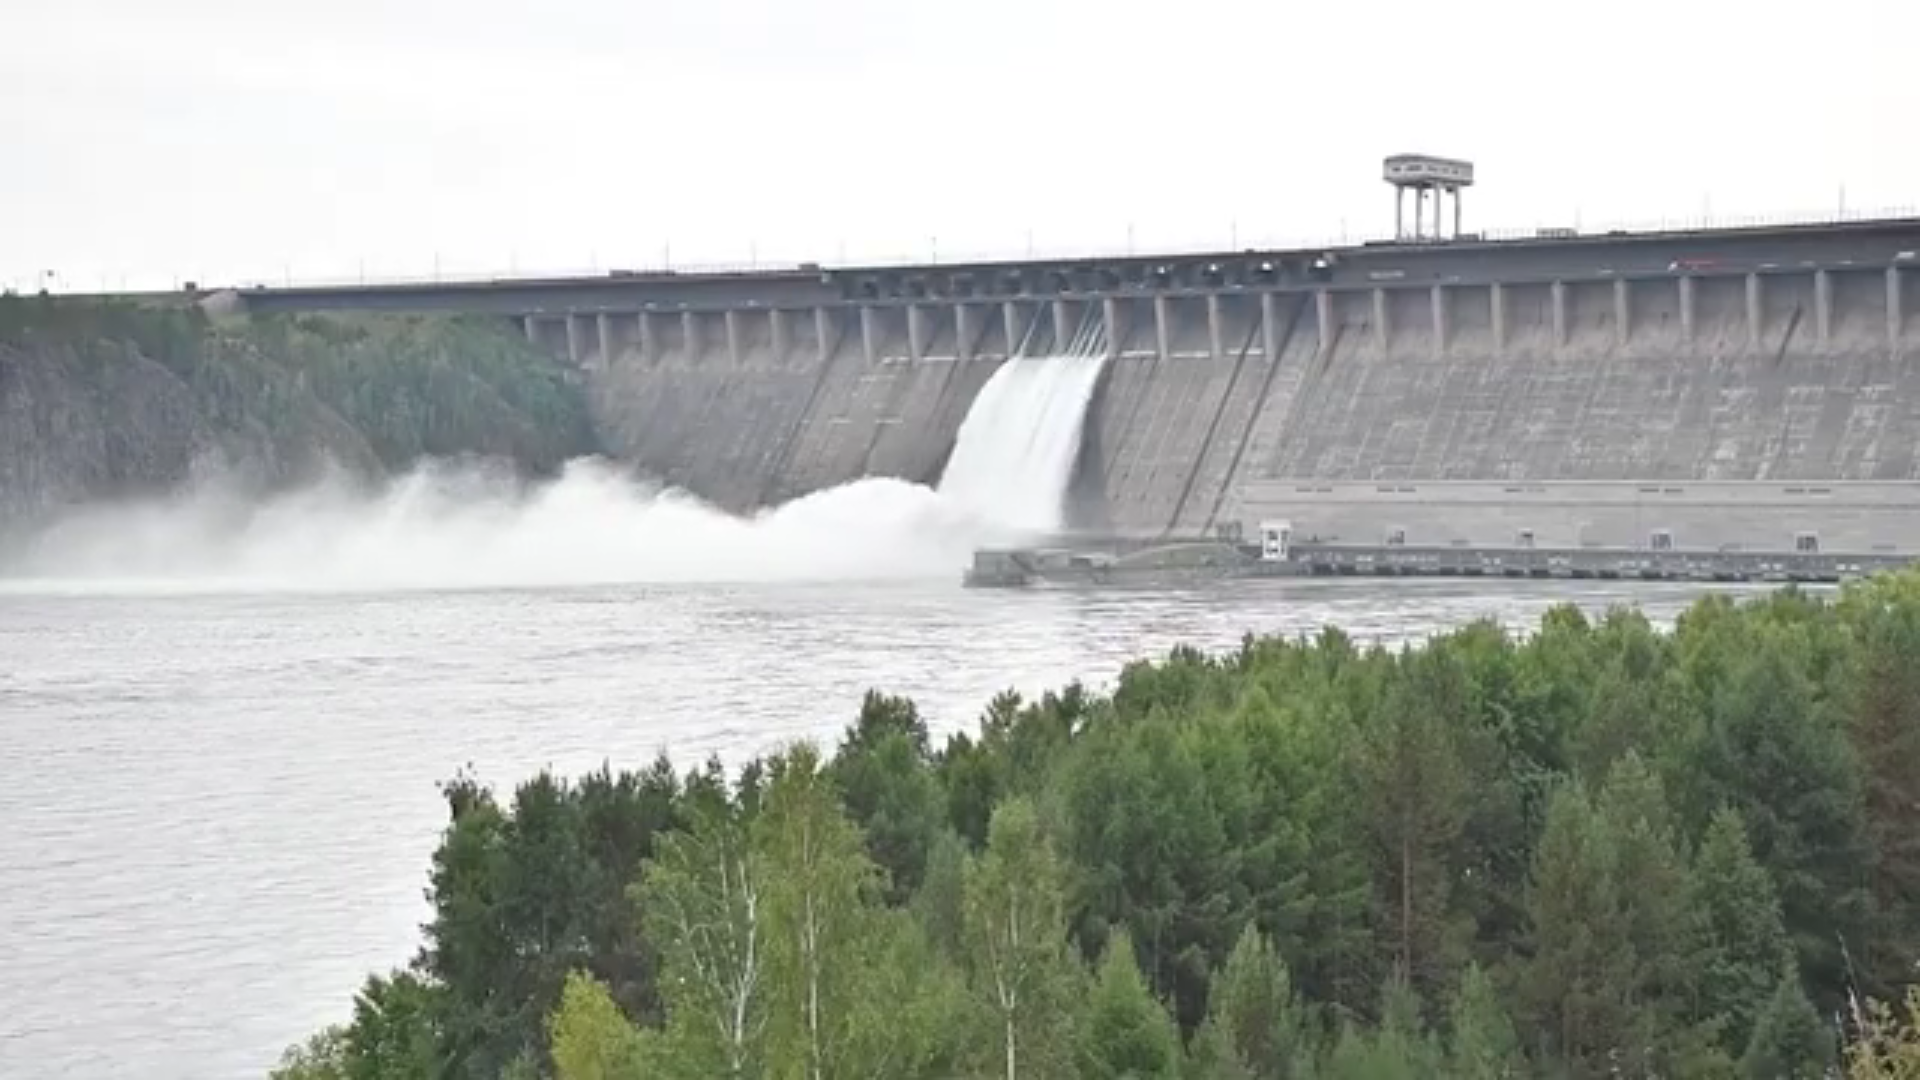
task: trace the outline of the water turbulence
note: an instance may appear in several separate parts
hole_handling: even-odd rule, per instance
[[[1057,531],[1089,401],[1101,370],[1105,333],[1098,325],[1083,327],[1057,356],[1016,356],[996,370],[967,415],[939,489],[890,478],[866,477],[748,515],[729,514],[684,492],[639,483],[605,460],[575,460],[556,478],[531,485],[469,465],[431,462],[376,488],[336,478],[265,498],[207,479],[165,496],[80,506],[30,536],[0,544],[0,592],[349,591],[404,589],[935,578],[954,582],[975,547]]]
[[[1088,407],[1097,386],[1106,353],[1104,325],[1092,318],[1085,320],[1069,343],[1055,355],[1028,356],[1022,351],[1002,364],[982,389],[962,423],[953,452],[939,484],[939,495],[961,512],[990,522],[1002,530],[1029,537],[1058,533],[1064,526],[1064,503],[1080,447]]]

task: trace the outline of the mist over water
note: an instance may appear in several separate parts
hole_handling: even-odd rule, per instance
[[[0,592],[362,591],[637,584],[872,581],[929,578],[956,580],[977,546],[1016,542],[1056,530],[1100,361],[1083,355],[1011,360],[997,371],[969,412],[940,490],[891,478],[863,478],[746,516],[727,513],[683,491],[639,483],[605,460],[576,459],[557,478],[529,485],[478,464],[431,463],[376,488],[336,477],[268,498],[243,495],[219,479],[203,479],[170,496],[81,507],[0,553]]]

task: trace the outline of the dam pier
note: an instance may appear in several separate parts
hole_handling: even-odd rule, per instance
[[[1409,238],[1340,248],[886,267],[799,266],[756,273],[610,273],[606,277],[235,291],[249,311],[463,311],[496,315],[582,371],[604,446],[639,470],[734,510],[750,510],[869,475],[937,482],[975,396],[1008,358],[1045,356],[1096,337],[1107,360],[1090,400],[1065,502],[1068,530],[1130,539],[1200,537],[1277,520],[1324,543],[1503,546],[1523,532],[1543,549],[1646,548],[1657,534],[1679,550],[1791,550],[1807,534],[1824,550],[1888,555],[1920,549],[1920,218],[1763,228],[1591,235],[1552,230],[1514,240]]]

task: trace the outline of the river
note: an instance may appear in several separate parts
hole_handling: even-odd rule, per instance
[[[870,686],[914,697],[939,733],[971,723],[990,695],[1009,686],[1030,694],[1077,677],[1106,686],[1126,660],[1180,643],[1228,648],[1246,631],[1293,634],[1336,623],[1363,640],[1398,640],[1485,615],[1526,627],[1550,604],[1567,599],[1593,611],[1630,601],[1665,622],[1702,587],[1530,582],[1296,582],[1151,592],[966,593],[948,581],[857,585],[551,587],[507,590],[152,595],[11,587],[0,598],[0,1077],[261,1078],[287,1044],[344,1015],[365,974],[404,962],[417,945],[428,859],[446,814],[435,785],[465,765],[503,789],[545,764],[572,774],[601,763],[637,767],[665,749],[684,767],[713,752],[732,762],[801,736],[833,740]]]

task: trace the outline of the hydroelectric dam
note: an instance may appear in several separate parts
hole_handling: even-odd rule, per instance
[[[639,470],[737,511],[761,507],[868,475],[938,482],[981,389],[1010,358],[1099,353],[1065,482],[1065,525],[1088,533],[1138,538],[1192,536],[1284,518],[1301,539],[1446,545],[1510,544],[1519,533],[1544,546],[1645,546],[1654,532],[1684,548],[1786,548],[1810,532],[1829,550],[1920,551],[1920,218],[1750,229],[1399,241],[1338,248],[884,267],[799,266],[754,273],[620,273],[568,279],[236,290],[238,304],[255,311],[464,311],[496,314],[582,370],[605,446]]]

